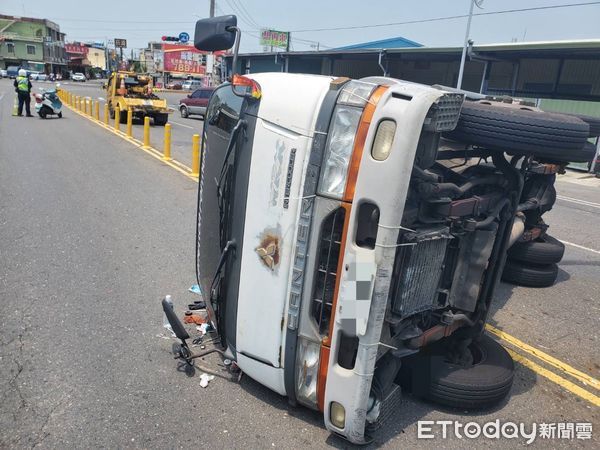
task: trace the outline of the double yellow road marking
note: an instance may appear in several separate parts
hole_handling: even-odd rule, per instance
[[[600,397],[587,390],[570,380],[560,375],[564,375],[573,378],[585,386],[596,390],[600,389],[600,382],[595,378],[578,370],[567,364],[536,348],[531,346],[516,338],[488,324],[486,327],[489,332],[507,344],[506,348],[514,360],[538,374],[544,377],[572,393],[589,402],[596,406],[600,406]],[[532,360],[522,355],[523,352],[534,357],[540,361],[558,370],[559,374],[552,371]]]

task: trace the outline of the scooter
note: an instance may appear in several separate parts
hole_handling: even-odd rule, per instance
[[[62,103],[57,94],[56,88],[49,89],[41,89],[42,93],[35,95],[36,103],[35,107],[36,111],[41,118],[44,119],[49,115],[56,115],[60,118],[62,118]]]

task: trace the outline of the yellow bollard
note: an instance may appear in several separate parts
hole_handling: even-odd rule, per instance
[[[132,109],[130,108],[128,108],[127,115],[127,136],[130,137],[132,136],[132,122],[133,116]]]
[[[164,145],[163,152],[164,154],[163,159],[169,161],[171,160],[171,125],[167,123],[164,127]]]
[[[144,122],[143,143],[143,148],[149,148],[150,146],[150,117],[146,116],[144,118]]]
[[[95,120],[99,121],[99,103],[101,102],[97,101],[96,101],[95,105],[94,116]]]
[[[120,131],[120,109],[119,105],[115,105],[117,106],[114,109],[115,113],[114,124],[114,128],[116,131]]]
[[[80,100],[79,96],[75,96],[75,109],[78,111],[80,108]]]
[[[92,116],[94,107],[94,103],[93,99],[90,99],[89,110],[89,116]]]
[[[104,123],[105,125],[109,125],[109,108],[108,104],[105,103],[104,108],[104,115],[103,120],[104,118]]]
[[[199,158],[200,138],[199,134],[194,134],[192,138],[192,163],[191,176],[199,176],[199,164],[200,166]]]

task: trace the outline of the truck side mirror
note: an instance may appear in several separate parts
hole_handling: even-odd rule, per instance
[[[232,65],[233,72],[236,70],[237,60],[241,35],[241,31],[237,26],[237,17],[234,15],[228,15],[204,19],[197,21],[195,30],[194,43],[195,48],[202,51],[212,51],[227,50],[234,46]]]
[[[236,37],[237,23],[237,19],[235,15],[226,15],[217,17],[202,19],[197,21],[195,29],[194,41],[194,45],[196,49],[204,51],[212,51],[227,50],[234,46]]]

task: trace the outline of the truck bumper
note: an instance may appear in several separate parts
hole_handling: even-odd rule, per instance
[[[339,292],[336,305],[324,399],[324,419],[326,428],[356,444],[366,444],[365,427],[367,423],[378,419],[377,409],[388,399],[371,398],[371,386],[375,373],[376,363],[385,350],[381,345],[381,336],[386,316],[386,310],[391,289],[393,271],[406,197],[421,129],[428,111],[433,104],[443,93],[424,86],[397,81],[393,83],[379,101],[371,122],[376,125],[386,118],[395,120],[397,125],[395,141],[385,162],[375,161],[370,155],[376,128],[370,127],[365,142],[356,183],[345,246]],[[356,244],[355,231],[358,227],[358,212],[362,203],[372,203],[379,211],[376,241],[372,249]],[[337,362],[343,336],[358,339],[354,368],[344,368]],[[396,96],[410,96],[411,101],[397,101]],[[380,192],[392,192],[395,194],[382,196]],[[344,422],[340,419],[343,408]],[[370,289],[365,294],[366,284]]]

